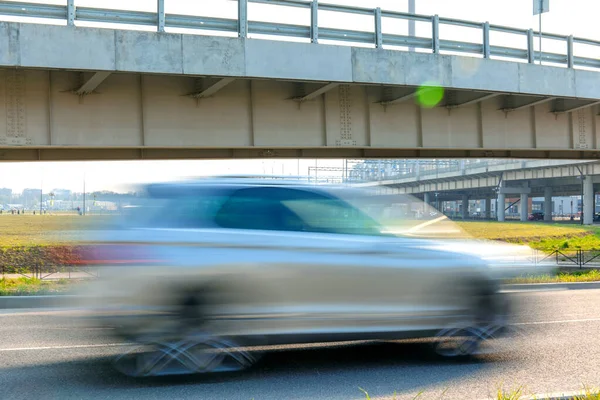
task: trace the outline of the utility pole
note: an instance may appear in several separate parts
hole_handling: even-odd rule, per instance
[[[86,213],[86,195],[85,178],[85,173],[84,171],[83,180],[83,202],[82,215],[85,215]]]
[[[40,190],[40,215],[42,215],[43,203],[43,178],[42,180]]]

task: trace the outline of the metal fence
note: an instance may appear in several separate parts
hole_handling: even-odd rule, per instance
[[[1,278],[18,278],[20,277],[44,280],[57,279],[83,279],[98,278],[100,275],[101,268],[95,267],[85,267],[73,265],[2,265],[0,268]]]
[[[447,52],[476,55],[485,58],[503,58],[533,63],[537,60],[568,67],[600,68],[600,59],[574,53],[583,45],[592,47],[596,51],[600,50],[600,41],[577,37],[542,32],[541,37],[545,40],[564,43],[565,52],[536,52],[533,39],[541,33],[530,29],[521,29],[491,24],[487,22],[474,22],[464,20],[383,10],[379,8],[366,8],[329,4],[315,0],[238,0],[238,15],[227,18],[173,14],[165,13],[165,4],[170,0],[157,0],[157,12],[119,10],[77,6],[76,0],[65,0],[65,5],[28,3],[19,1],[0,1],[0,15],[60,20],[64,20],[70,27],[79,22],[88,22],[135,25],[155,27],[159,33],[171,28],[183,28],[205,31],[234,33],[243,38],[253,35],[267,35],[281,37],[303,38],[315,44],[322,40],[369,44],[377,48],[392,46],[428,50],[435,54]],[[252,3],[307,9],[310,13],[310,25],[300,25],[248,20],[248,6]],[[338,12],[342,18],[350,14],[372,16],[372,30],[364,31],[332,28],[319,25],[319,12]],[[394,23],[401,21],[413,21],[430,24],[431,37],[421,37],[387,33],[382,28],[384,20]],[[479,38],[473,42],[452,40],[441,36],[442,26],[456,26],[479,30]],[[491,33],[511,34],[523,43],[521,48],[509,47],[491,40]],[[210,1],[205,1],[207,9],[215,5]]]
[[[556,265],[560,267],[578,267],[579,269],[583,269],[583,267],[600,267],[600,250],[563,249],[556,249],[548,253],[540,256],[536,251],[534,261],[535,263],[550,262],[555,261]]]
[[[103,267],[90,267],[74,265],[2,265],[0,268],[0,278],[16,278],[21,277],[45,280],[68,279],[94,279],[100,277]],[[581,269],[586,268],[596,268],[600,269],[600,250],[562,249],[556,249],[546,253],[532,249],[531,256],[527,257],[526,262],[532,265],[537,265],[553,263],[559,268],[577,268]]]

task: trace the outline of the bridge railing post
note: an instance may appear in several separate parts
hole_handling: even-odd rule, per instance
[[[313,0],[311,4],[311,43],[317,44],[318,42],[318,0]]]
[[[157,31],[161,33],[166,31],[165,30],[165,0],[157,0]]]
[[[76,11],[75,8],[75,0],[67,0],[67,25],[70,26],[74,26],[75,24]]]
[[[532,64],[533,64],[535,59],[534,42],[534,36],[533,31],[534,30],[530,29],[527,32],[527,48],[528,62]]]
[[[377,7],[374,11],[375,34],[375,42],[376,48],[382,48],[383,44],[382,27],[382,23],[381,8]]]
[[[483,30],[483,57],[487,59],[489,59],[491,55],[490,38],[490,23],[486,21],[482,26]]]
[[[248,0],[238,0],[238,38],[247,38],[248,32]]]
[[[439,16],[435,14],[432,18],[432,52],[435,54],[439,54],[440,50],[439,24]]]
[[[568,68],[574,68],[574,54],[573,43],[574,43],[573,39],[573,35],[571,35],[567,37],[567,62]]]

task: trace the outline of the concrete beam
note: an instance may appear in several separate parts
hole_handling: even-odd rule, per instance
[[[0,53],[0,68],[47,68],[67,70],[85,70],[199,76],[217,76],[237,78],[268,79],[418,87],[428,80],[434,80],[449,90],[464,90],[600,100],[597,85],[599,72],[486,59],[475,59],[462,56],[431,54],[380,49],[354,48],[349,46],[286,42],[274,40],[248,40],[244,38],[232,38],[170,33],[145,32],[97,28],[59,26],[10,22],[1,22],[0,27],[0,49],[11,49]]]
[[[301,102],[309,101],[314,99],[319,96],[339,86],[341,84],[337,83],[333,82],[334,83],[329,83],[310,93],[300,97],[294,98],[294,100]]]
[[[518,194],[522,195],[531,193],[531,188],[527,187],[502,187],[498,189],[498,193],[501,194]]]
[[[524,104],[514,105],[507,105],[507,102],[510,103],[510,96],[507,96],[505,103],[505,106],[500,110],[507,112],[517,111],[523,109],[546,103],[552,101],[556,99],[556,97],[549,97],[533,101],[525,102]]]
[[[102,71],[97,72],[81,86],[73,91],[76,94],[81,96],[86,95],[93,93],[98,86],[107,78],[111,75],[112,72]]]
[[[236,79],[232,78],[223,78],[218,81],[202,91],[190,94],[189,96],[197,99],[210,97],[214,95],[223,88],[231,83]]]
[[[490,99],[497,97],[503,94],[499,93],[492,93],[490,94],[485,94],[477,98],[471,100],[456,104],[451,104],[444,106],[449,109],[453,109],[463,107],[481,102]]]
[[[555,114],[563,114],[572,112],[594,106],[600,104],[600,101],[593,101],[595,102],[590,102],[585,104],[559,110],[555,109],[552,112]]]
[[[380,104],[384,106],[394,105],[399,104],[412,99],[417,96],[418,91],[416,89],[414,92],[398,97],[392,100],[386,101],[381,101]]]

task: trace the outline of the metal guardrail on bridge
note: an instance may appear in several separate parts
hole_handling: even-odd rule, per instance
[[[166,28],[183,28],[207,31],[217,31],[234,33],[243,38],[256,34],[283,37],[303,38],[317,44],[321,39],[334,41],[371,44],[376,47],[395,46],[429,50],[436,55],[443,51],[478,55],[484,58],[492,57],[521,60],[534,63],[536,59],[568,67],[600,68],[600,60],[575,54],[575,45],[586,45],[600,51],[600,41],[576,37],[541,32],[544,39],[566,43],[566,53],[535,52],[533,39],[541,33],[530,29],[521,29],[491,24],[487,22],[476,22],[433,16],[422,15],[368,8],[329,4],[311,0],[238,0],[238,15],[233,18],[221,18],[165,13],[165,3],[170,0],[157,0],[157,12],[116,10],[77,6],[74,0],[65,0],[65,5],[29,3],[18,1],[0,1],[0,15],[64,20],[72,27],[77,21],[137,25],[156,27],[158,32],[164,32]],[[276,6],[303,8],[310,10],[310,26],[248,20],[248,3],[258,3]],[[319,11],[372,16],[373,24],[371,31],[348,30],[319,26]],[[386,19],[422,22],[430,24],[431,37],[416,37],[382,32],[382,22]],[[443,25],[473,28],[480,31],[479,40],[475,42],[465,42],[441,38],[440,29]],[[489,35],[493,32],[515,35],[523,40],[523,48],[514,48],[492,43]],[[213,2],[206,1],[207,9]]]
[[[409,167],[400,172],[391,171],[389,173],[381,168],[372,165],[359,167],[347,174],[349,179],[346,179],[355,183],[384,181],[406,179],[438,178],[448,174],[457,173],[461,175],[468,175],[473,173],[492,172],[499,174],[505,171],[519,169],[561,167],[589,163],[592,161],[572,160],[542,160],[488,159],[456,160],[448,160],[440,159],[438,160],[431,160],[424,163],[420,160],[413,160],[409,163]],[[374,173],[362,173],[368,171],[369,166]]]

